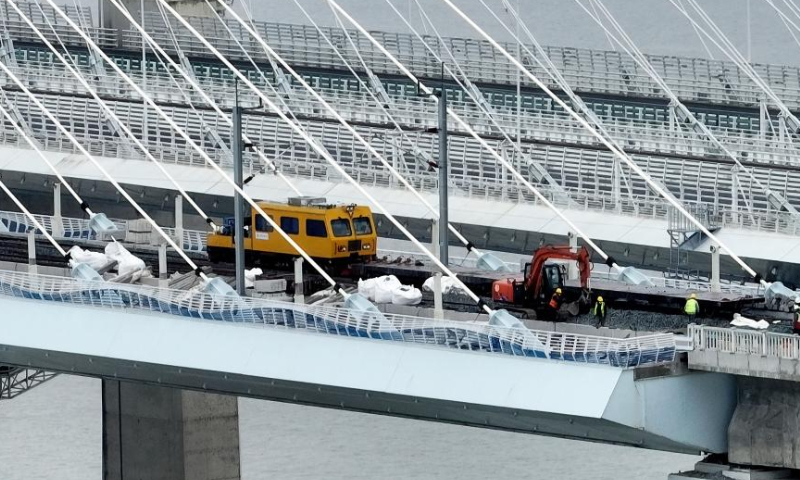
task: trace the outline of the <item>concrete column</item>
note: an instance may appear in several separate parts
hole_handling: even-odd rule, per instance
[[[226,396],[103,379],[102,389],[103,405],[103,480],[143,479],[154,480],[240,480],[238,413],[237,397]]]
[[[800,469],[800,391],[800,383],[749,377],[738,377],[738,404],[728,429],[729,445],[728,457],[731,463],[740,465]]]
[[[175,234],[178,245],[182,247],[183,245],[184,224],[183,205],[183,200],[182,195],[175,195]]]
[[[29,261],[28,268],[29,273],[34,275],[38,273],[37,263],[36,256],[36,238],[35,233],[36,229],[29,230],[27,235],[28,257]]]
[[[167,257],[167,243],[165,242],[159,245],[158,251],[159,273],[159,286],[162,288],[168,288],[169,284],[169,277]]]
[[[294,261],[295,292],[294,297],[294,302],[298,304],[304,304],[304,286],[303,265],[304,259],[301,257],[297,257]]]
[[[577,233],[570,231],[568,235],[570,250],[573,254],[578,252],[578,237]],[[579,277],[579,271],[577,263],[578,262],[572,261],[568,265],[568,269],[567,274],[569,279],[574,279]]]
[[[440,272],[434,273],[434,289],[433,293],[434,297],[434,318],[439,319],[444,319],[443,310],[443,306],[441,282],[442,276]],[[440,258],[441,252],[438,247],[439,243],[439,237],[440,233],[439,228],[439,221],[433,219],[431,228],[433,249],[431,250],[437,258]]]
[[[54,196],[53,200],[54,206],[54,211],[52,221],[52,231],[51,233],[54,238],[62,238],[64,234],[61,200],[61,184],[58,182],[54,182]]]
[[[710,247],[711,255],[711,276],[710,287],[712,292],[718,293],[721,291],[720,280],[720,250],[719,246],[715,244]]]

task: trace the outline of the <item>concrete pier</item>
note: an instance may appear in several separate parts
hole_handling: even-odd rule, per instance
[[[696,464],[693,470],[689,471],[670,474],[667,480],[764,480],[793,479],[798,478],[795,471],[789,469],[785,469],[758,467],[750,467],[730,464],[728,459],[721,455],[711,455]]]
[[[738,377],[738,404],[728,430],[729,442],[729,458],[732,463],[746,465],[800,469],[800,383],[748,377]]]
[[[103,480],[143,479],[152,480],[238,480],[240,476],[238,409],[237,397],[109,380],[103,380],[102,388],[103,406]]]

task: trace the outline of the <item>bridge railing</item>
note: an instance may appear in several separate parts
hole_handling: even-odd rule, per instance
[[[780,333],[755,331],[731,328],[712,327],[703,325],[692,325],[688,327],[687,333],[695,350],[708,350],[734,354],[755,355],[766,357],[775,357],[785,359],[800,360],[800,336]]]
[[[701,156],[720,156],[719,149],[709,140],[673,130],[665,123],[654,124],[624,121],[613,118],[604,118],[604,125],[613,137],[627,149],[646,152]],[[562,112],[525,109],[523,117],[517,118],[515,109],[496,107],[494,118],[512,136],[520,135],[526,139],[597,147],[598,141],[582,127]],[[750,161],[768,165],[800,165],[800,153],[792,143],[775,138],[764,139],[735,130],[711,127],[732,152]],[[31,61],[22,63],[16,73],[32,88],[39,88],[52,93],[85,94],[84,88],[58,65]],[[346,120],[353,122],[389,123],[383,111],[366,93],[317,88]],[[414,128],[436,125],[436,113],[429,103],[413,97],[395,97],[392,106],[392,116],[402,125]],[[186,104],[186,100],[164,72],[156,72],[148,76],[145,89],[158,101],[176,104]],[[122,99],[138,99],[138,95],[121,79],[112,75],[105,76],[86,71],[85,78],[99,92]],[[451,101],[451,105],[480,135],[497,136],[497,131],[493,124],[469,102]],[[232,106],[234,84],[226,79],[197,76],[207,93],[223,106]],[[296,114],[309,114],[321,118],[333,119],[311,95],[303,90],[296,90],[290,103]],[[250,92],[242,92],[239,99],[246,103],[258,104],[258,98]],[[192,100],[199,100],[186,83],[178,80]],[[277,100],[264,86],[261,79],[255,79],[268,95]],[[452,130],[465,131],[458,125],[453,125]],[[139,72],[130,72],[135,79],[141,76]]]
[[[322,334],[429,345],[444,348],[569,362],[599,364],[627,368],[673,362],[675,355],[675,337],[670,334],[658,334],[625,339],[493,326],[485,323],[454,322],[373,312],[364,312],[325,306],[303,305],[259,299],[218,296],[192,290],[186,291],[101,282],[87,282],[68,278],[0,271],[0,295],[44,302],[66,303],[121,312],[143,311],[169,315],[190,320],[204,320],[230,322],[231,326],[254,326],[300,330]]]
[[[559,68],[567,81],[576,91],[663,98],[663,94],[646,74],[634,62],[618,52],[554,47],[546,47],[549,56]],[[733,63],[686,58],[648,56],[655,67],[682,100],[756,106],[760,99],[759,90]],[[342,68],[340,60],[311,26],[259,22],[256,27],[270,44],[293,65],[319,68]],[[469,77],[478,82],[515,85],[520,73],[487,43],[479,40],[448,38],[447,42]],[[439,78],[441,66],[425,49],[421,42],[409,34],[372,31],[373,35],[418,76]],[[798,68],[767,65],[754,65],[787,103],[796,107],[800,101],[791,84],[798,84]],[[196,17],[189,20],[221,51],[232,58],[245,60],[245,56],[220,25]],[[400,74],[396,67],[356,30],[351,33],[360,54],[377,74]],[[175,24],[177,41],[189,56],[208,57],[210,53],[195,39]],[[229,20],[229,26],[243,42],[250,55],[258,61],[266,61],[264,52],[243,33],[239,25]],[[354,65],[359,65],[359,61],[339,30],[323,27],[334,42],[342,46],[343,55]],[[171,52],[174,47],[162,20],[150,21],[150,33]],[[126,31],[122,33],[122,48],[139,49],[142,42],[136,32]],[[552,84],[545,72],[533,65],[533,61],[527,56],[522,60],[546,83]],[[427,35],[426,41],[443,54],[436,38]],[[506,44],[512,51],[516,47]]]
[[[83,219],[67,217],[61,217],[61,234],[57,236],[53,228],[56,220],[53,216],[36,214],[34,216],[41,225],[51,234],[60,239],[99,240],[89,225],[88,219]],[[18,212],[0,211],[0,232],[25,233],[37,227],[23,214]],[[183,246],[184,250],[195,252],[206,251],[206,232],[197,230],[183,229]],[[119,231],[114,237],[121,241],[131,243],[141,243],[138,239],[134,241],[128,234],[130,230],[130,220],[113,220]],[[177,239],[177,234],[175,228],[164,227],[164,231],[169,235]]]

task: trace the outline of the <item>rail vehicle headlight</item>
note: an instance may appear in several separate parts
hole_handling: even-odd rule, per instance
[[[371,250],[371,244],[367,243],[366,243],[362,245],[362,249],[365,250]]]
[[[347,250],[347,246],[345,245],[340,245],[337,248],[339,253],[340,252],[346,252]]]

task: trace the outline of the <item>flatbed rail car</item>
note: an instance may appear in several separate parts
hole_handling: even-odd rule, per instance
[[[301,247],[315,260],[331,264],[345,265],[364,262],[375,259],[377,250],[377,235],[371,210],[368,206],[356,205],[333,205],[325,203],[324,199],[301,198],[290,198],[288,203],[259,202],[259,206]],[[284,263],[300,255],[254,208],[245,217],[246,228],[244,241],[247,265]],[[207,250],[211,263],[230,262],[235,258],[233,219],[226,219],[221,232],[208,234]]]

